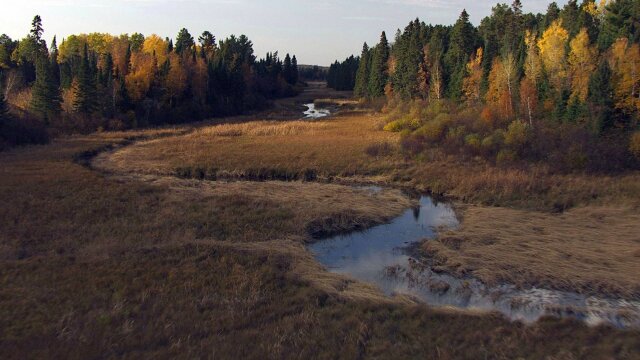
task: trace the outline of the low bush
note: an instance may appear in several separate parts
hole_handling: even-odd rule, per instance
[[[368,146],[365,150],[366,154],[372,157],[379,157],[388,156],[392,155],[394,150],[392,145],[391,144],[387,142],[382,142],[384,143],[379,143]]]

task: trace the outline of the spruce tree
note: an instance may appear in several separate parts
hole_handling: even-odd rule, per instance
[[[592,130],[597,133],[613,127],[614,123],[614,108],[613,89],[611,84],[612,72],[607,61],[601,61],[598,68],[590,78],[588,99],[593,108],[592,115],[594,122],[592,125]]]
[[[471,54],[474,50],[476,39],[475,29],[469,21],[469,15],[464,9],[451,31],[450,40],[450,45],[445,57],[445,68],[449,76],[449,80],[447,92],[450,97],[457,100],[461,97],[463,80],[466,75],[466,64]]]
[[[174,48],[172,39],[171,39],[167,37],[166,36],[165,40],[167,43],[167,49],[168,53],[169,53],[173,52]]]
[[[201,45],[201,57],[205,59],[212,55],[216,46],[216,41],[215,37],[212,33],[208,31],[204,31],[201,36],[199,36],[198,40]]]
[[[194,44],[194,40],[193,38],[186,28],[182,28],[179,32],[176,38],[175,47],[175,52],[181,55],[186,54],[184,53],[188,54],[193,48]]]
[[[51,67],[48,57],[44,56],[40,56],[36,64],[36,78],[32,90],[31,108],[44,119],[46,123],[61,112],[61,99],[59,87],[56,85],[51,72]]]
[[[297,83],[299,79],[299,72],[297,59],[295,55],[292,58],[292,83],[293,85],[297,84]]]
[[[92,70],[91,59],[90,59],[87,45],[85,44],[77,79],[77,85],[75,91],[75,99],[73,105],[75,111],[81,113],[90,114],[97,110],[98,103],[97,99],[96,78],[95,74]]]
[[[36,15],[32,21],[32,28],[30,31],[30,36],[35,40],[36,44],[42,47],[46,46],[45,45],[43,38],[42,40],[42,35],[44,31],[42,25],[42,21],[40,16]]]
[[[283,74],[285,79],[288,84],[294,85],[296,81],[294,78],[294,71],[292,61],[290,55],[291,54],[286,54],[284,61],[283,70]]]
[[[60,72],[60,67],[58,61],[58,57],[59,53],[57,45],[56,36],[54,36],[51,44],[50,55],[50,64],[51,70],[52,80],[55,86],[60,87],[61,83]]]
[[[370,68],[370,54],[371,52],[366,42],[365,41],[363,47],[357,72],[355,80],[354,93],[357,97],[368,97],[369,95],[368,91]]]
[[[131,57],[132,53],[131,49],[131,45],[130,44],[127,48],[125,55],[126,70],[124,74],[122,74],[124,78],[124,76],[128,75],[131,69]]]
[[[390,49],[386,36],[386,32],[382,32],[380,42],[376,47],[373,53],[368,88],[368,95],[371,97],[379,97],[384,95],[384,91],[388,78],[388,73],[387,64],[389,59]]]

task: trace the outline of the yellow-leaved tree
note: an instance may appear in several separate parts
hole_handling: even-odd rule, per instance
[[[143,100],[149,90],[154,78],[157,68],[157,64],[154,56],[143,52],[136,52],[131,55],[131,67],[130,71],[126,76],[125,81],[127,90],[131,99],[136,102]]]
[[[585,102],[588,95],[590,77],[596,69],[597,56],[598,56],[596,48],[590,45],[589,37],[586,28],[582,28],[578,34],[570,42],[569,64],[571,84],[571,99]]]
[[[540,57],[539,50],[537,44],[537,37],[534,33],[529,30],[526,30],[525,37],[525,44],[527,49],[526,54],[525,64],[524,65],[525,75],[535,86],[538,82],[542,76],[542,65]]]
[[[538,47],[543,66],[553,87],[558,91],[562,90],[566,86],[567,72],[566,45],[569,35],[567,31],[562,25],[562,20],[556,20],[551,24],[543,34],[541,38],[538,42]]]
[[[475,54],[472,55],[468,64],[467,62],[467,71],[468,75],[463,82],[463,92],[467,100],[473,103],[479,102],[481,97],[482,64],[483,52],[483,48],[478,48]]]
[[[158,64],[162,64],[166,61],[168,54],[168,43],[163,39],[155,34],[153,34],[147,37],[146,37],[143,44],[142,51],[146,53],[151,55],[155,54]]]
[[[183,65],[181,57],[173,51],[169,56],[170,68],[166,78],[165,86],[171,103],[182,96],[187,88],[188,82],[187,71]]]
[[[612,80],[614,89],[615,104],[617,108],[629,113],[640,110],[640,47],[637,43],[629,44],[628,38],[619,38],[612,46],[610,50],[610,64],[614,75]]]
[[[516,73],[516,63],[513,55],[510,53],[502,58],[495,58],[488,78],[489,84],[488,90],[486,96],[486,101],[499,111],[501,119],[508,119],[514,117],[513,104],[513,88],[515,83]]]

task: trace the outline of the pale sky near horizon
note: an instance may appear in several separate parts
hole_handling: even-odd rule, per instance
[[[402,29],[413,19],[417,17],[428,23],[439,24],[452,24],[458,17],[463,8],[467,9],[473,23],[477,25],[483,17],[489,15],[497,0],[352,0],[346,1],[334,0],[128,0],[5,0],[0,13],[0,33],[4,33],[17,40],[28,33],[33,16],[38,14],[43,18],[44,36],[48,42],[56,34],[59,40],[71,34],[95,32],[106,32],[114,34],[139,32],[148,35],[153,33],[174,38],[181,27],[186,27],[196,39],[201,32],[208,29],[218,38],[223,38],[231,34],[245,34],[253,41],[256,55],[262,57],[268,51],[278,51],[282,55],[288,52],[296,55],[300,64],[328,65],[335,60],[359,53],[363,42],[377,43],[381,31],[385,30],[390,40],[398,28]],[[522,0],[525,12],[545,12],[550,0]],[[561,7],[567,0],[558,0]]]

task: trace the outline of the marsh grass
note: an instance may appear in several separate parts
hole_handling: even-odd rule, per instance
[[[425,242],[423,248],[429,257],[445,269],[458,275],[475,277],[490,285],[509,283],[526,288],[532,286],[572,291],[592,295],[631,299],[640,297],[640,282],[637,276],[640,271],[640,264],[636,255],[640,247],[640,215],[638,208],[621,206],[590,206],[571,209],[561,214],[555,214],[505,208],[493,208],[478,206],[467,206],[458,210],[464,219],[461,228],[443,233],[434,241]]]
[[[238,124],[224,124],[216,126],[204,128],[197,131],[192,135],[195,138],[213,136],[225,137],[244,136],[286,136],[303,135],[312,136],[327,128],[327,124],[307,121],[290,121],[286,122],[268,121],[253,122]]]
[[[174,177],[176,168],[190,169],[200,178],[199,168],[233,172],[251,169],[282,169],[296,173],[312,167],[324,175],[360,177],[395,184],[426,184],[438,180],[437,175],[422,181],[421,172],[395,154],[379,159],[366,155],[367,146],[384,141],[397,145],[398,137],[375,130],[375,117],[359,112],[320,123],[325,127],[310,137],[306,128],[293,135],[251,135],[229,136],[198,133],[185,134],[181,129],[159,130],[168,137],[154,139],[154,132],[105,133],[64,138],[44,146],[34,146],[0,153],[0,311],[0,358],[122,358],[390,358],[634,358],[640,347],[639,333],[602,327],[591,328],[571,320],[545,319],[531,326],[510,322],[499,315],[429,309],[404,296],[386,297],[373,287],[324,270],[303,247],[317,235],[330,234],[384,222],[410,207],[412,202],[398,190],[387,190],[375,195],[350,186],[297,181],[209,181]],[[113,147],[134,136],[149,138],[121,148]]]

